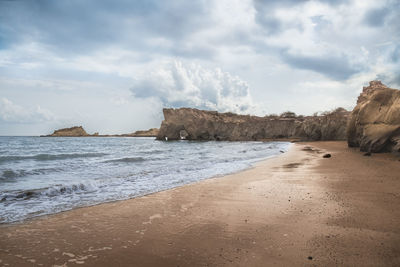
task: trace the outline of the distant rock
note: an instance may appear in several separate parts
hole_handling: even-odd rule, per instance
[[[157,140],[178,140],[182,139],[193,140],[215,140],[240,141],[255,140],[278,139],[313,140],[345,140],[346,136],[346,125],[349,112],[341,108],[332,112],[328,112],[319,116],[297,116],[292,112],[286,112],[279,116],[269,116],[261,117],[246,115],[239,115],[232,113],[220,113],[216,111],[208,111],[189,108],[182,108],[178,109],[163,109],[164,118],[157,136]]]
[[[347,131],[348,146],[352,147],[360,147],[360,151],[373,152],[400,152],[400,90],[389,88],[379,81],[371,81],[368,87],[364,87],[362,92],[358,98],[357,105],[353,110],[350,116]]]
[[[65,128],[57,130],[54,131],[53,134],[48,135],[46,136],[53,137],[75,137],[90,136],[83,128],[82,126],[76,126],[69,128]]]
[[[157,128],[152,128],[148,130],[140,130],[135,132],[131,134],[128,134],[128,136],[137,137],[156,137],[158,135],[159,129]]]
[[[156,137],[158,133],[159,129],[155,128],[152,128],[148,130],[143,130],[128,134],[119,134],[101,135],[97,132],[96,131],[93,135],[89,134],[84,130],[82,126],[74,126],[74,127],[55,130],[53,134],[47,135],[44,136],[47,137]]]

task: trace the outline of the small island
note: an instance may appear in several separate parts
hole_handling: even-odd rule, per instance
[[[43,135],[40,137],[156,137],[158,134],[159,129],[155,128],[152,128],[148,130],[139,130],[132,133],[127,134],[123,134],[101,135],[97,132],[93,134],[88,134],[82,126],[75,126],[68,128],[64,128],[56,130],[51,134],[47,135]]]

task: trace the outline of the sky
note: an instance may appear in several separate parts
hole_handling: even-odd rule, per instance
[[[159,126],[163,118],[162,108],[188,107],[262,116],[290,111],[306,115],[342,107],[352,110],[363,87],[376,78],[392,88],[400,88],[400,0],[199,0],[58,0],[0,0],[0,135],[38,135],[51,133],[54,129],[81,125],[90,133],[97,132],[101,134],[126,133]]]

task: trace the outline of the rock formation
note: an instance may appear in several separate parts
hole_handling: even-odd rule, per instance
[[[139,137],[156,137],[158,135],[159,129],[157,128],[152,128],[148,130],[140,130],[135,132],[131,134],[126,135],[126,136]]]
[[[391,151],[400,152],[400,91],[396,89],[391,89],[384,85],[379,81],[371,81],[368,87],[364,87],[362,92],[358,98],[357,105],[353,110],[350,116],[347,131],[348,146],[353,147],[360,147],[360,151],[375,152],[387,152]]]
[[[341,107],[333,112],[318,116],[311,116],[307,117],[291,115],[292,116],[269,116],[261,117],[246,115],[239,115],[231,113],[221,113],[214,111],[209,111],[187,108],[181,108],[179,109],[163,109],[164,119],[161,125],[159,133],[157,137],[158,140],[177,140],[181,139],[194,140],[217,140],[238,141],[276,139],[324,140],[345,140],[347,118],[349,113]]]
[[[69,128],[65,128],[57,130],[54,131],[53,134],[48,135],[46,136],[53,137],[75,137],[90,136],[83,128],[82,126],[76,126]]]
[[[89,134],[84,130],[82,126],[74,126],[74,127],[55,130],[53,134],[47,135],[44,136],[47,137],[156,137],[158,133],[159,129],[155,128],[152,128],[148,130],[142,130],[134,132],[135,133],[123,134],[101,135],[97,132],[96,131],[93,135]]]

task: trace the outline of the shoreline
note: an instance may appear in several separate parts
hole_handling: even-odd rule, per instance
[[[288,151],[285,152],[281,151],[275,155],[271,155],[265,158],[260,159],[256,159],[243,169],[235,170],[223,174],[219,174],[205,178],[203,178],[197,181],[189,181],[186,183],[170,188],[165,188],[158,191],[150,192],[128,198],[117,199],[93,204],[89,205],[79,206],[73,207],[69,209],[63,210],[53,213],[43,214],[14,221],[6,222],[0,222],[0,227],[6,227],[14,225],[26,224],[32,221],[37,220],[44,219],[48,217],[79,209],[86,208],[94,207],[100,205],[118,202],[122,201],[126,201],[134,199],[148,196],[181,187],[189,186],[206,180],[213,179],[217,179],[226,176],[231,175],[245,171],[253,168],[261,162],[274,158],[279,157],[283,153],[287,153],[290,149],[294,142],[279,140],[274,141],[270,140],[268,141],[258,141],[261,142],[284,142],[289,144]],[[210,142],[208,141],[191,141],[187,140],[190,142]],[[172,142],[181,142],[179,141],[169,141]],[[253,141],[244,141],[247,142],[255,142]],[[236,142],[235,140],[230,142]]]
[[[375,154],[371,157],[364,157],[361,152],[348,148],[345,142],[312,142],[291,144],[289,152],[255,163],[249,168],[232,174],[208,179],[136,198],[84,207],[0,226],[0,266],[60,265],[74,266],[80,264],[91,266],[222,266],[311,265],[392,266],[400,264],[400,210],[400,180],[397,176],[400,171],[400,163],[394,155]],[[332,153],[332,158],[322,159],[323,153]]]

